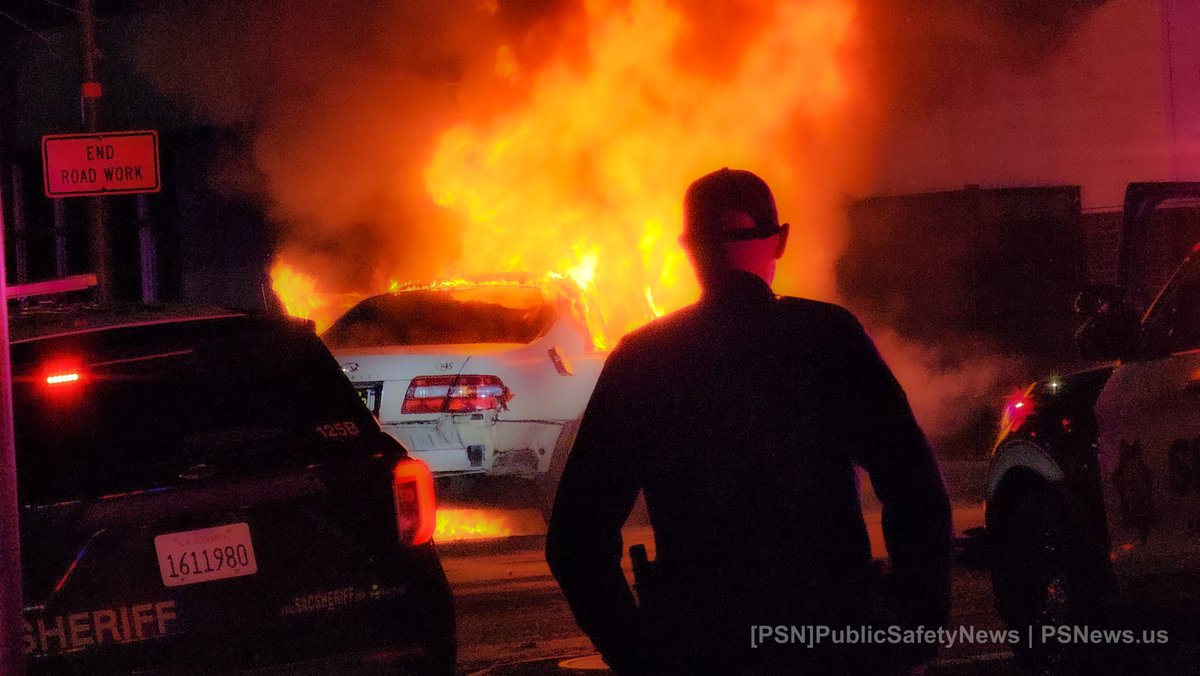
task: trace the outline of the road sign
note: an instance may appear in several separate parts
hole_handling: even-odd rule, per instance
[[[157,192],[161,190],[157,131],[144,131],[104,132],[91,134],[63,134],[43,136],[42,142],[45,194],[50,198]]]

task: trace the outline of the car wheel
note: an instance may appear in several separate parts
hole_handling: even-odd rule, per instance
[[[988,523],[992,549],[990,573],[997,610],[1009,628],[1017,630],[1021,640],[1012,647],[1018,661],[1030,673],[1052,675],[1087,673],[1086,665],[1090,657],[1081,646],[1042,637],[1042,627],[1096,626],[1100,620],[1100,595],[1097,587],[1085,572],[1081,545],[1062,500],[1043,482],[1017,481],[1020,485],[1006,485],[989,506]]]

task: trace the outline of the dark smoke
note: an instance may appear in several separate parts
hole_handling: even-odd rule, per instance
[[[461,223],[430,201],[422,174],[441,132],[463,122],[485,122],[524,103],[539,69],[552,60],[587,69],[587,20],[583,0],[347,0],[219,0],[203,3],[177,0],[143,21],[139,35],[140,67],[161,91],[193,108],[216,125],[240,132],[242,144],[213,184],[264,198],[280,231],[284,257],[320,279],[324,292],[373,291],[386,286],[389,277],[425,278],[437,275],[462,252]],[[861,31],[853,47],[865,53],[876,126],[860,131],[870,149],[895,112],[932,110],[970,92],[974,81],[995,68],[1035,70],[1051,59],[1102,0],[858,0]],[[975,327],[943,323],[947,330],[933,337],[918,325],[932,316],[953,316],[955,292],[937,294],[946,306],[892,292],[885,312],[860,295],[859,309],[890,328],[877,336],[933,428],[961,425],[958,409],[985,404],[1011,373],[1011,355],[998,355],[996,346],[1006,343]],[[737,66],[738,57],[775,15],[769,0],[667,0],[687,17],[689,29],[677,49],[679,63],[718,80]],[[872,157],[847,157],[848,184],[813,175],[823,194],[858,193],[868,184]],[[798,164],[813,153],[837,157],[839,149],[804,143],[806,129],[796,130]],[[746,106],[772,106],[770,90]],[[615,11],[635,1],[612,1]]]
[[[1000,67],[1026,70],[1038,68],[1059,50],[1091,11],[1105,4],[1108,0],[865,0],[862,7],[875,52],[878,81],[889,90],[893,105],[920,108],[936,107],[970,86],[988,71]]]
[[[1073,361],[1071,300],[1084,283],[1082,249],[1072,228],[1078,215],[1078,190],[1046,188],[1023,191],[972,191],[862,200],[850,206],[847,247],[838,265],[838,293],[875,329],[878,344],[909,393],[922,424],[945,453],[975,453],[988,449],[1000,404],[1015,388]],[[1107,0],[878,0],[864,3],[865,19],[875,43],[873,73],[890,106],[879,133],[904,133],[905,126],[950,106],[971,101],[979,84],[998,69],[1031,74],[1050,63],[1092,11]]]
[[[507,44],[521,73],[535,73],[548,60],[563,59],[586,66],[584,0],[401,0],[369,1],[219,0],[202,3],[180,0],[166,4],[142,23],[138,44],[140,66],[161,91],[201,112],[215,125],[243,131],[243,145],[213,184],[268,198],[272,218],[281,226],[287,256],[341,292],[379,286],[381,275],[424,277],[437,274],[460,250],[459,226],[431,203],[420,175],[440,131],[462,121],[484,119],[521,102],[529,79],[495,77],[497,47]],[[1035,62],[1052,53],[1099,0],[862,0],[860,8],[875,66],[875,84],[895,106],[934,105],[981,71],[996,65]],[[681,62],[717,76],[737,63],[737,55],[771,17],[771,2],[675,0],[690,22],[690,30],[678,49]],[[769,93],[753,105],[769,105]]]
[[[510,43],[516,57],[534,65],[559,53],[558,42],[568,39],[576,2],[523,1],[491,6],[484,2],[365,1],[220,0],[204,3],[182,1],[168,4],[143,22],[137,44],[139,66],[162,92],[191,106],[216,125],[242,131],[243,146],[230,153],[231,160],[214,180],[215,186],[262,196],[270,204],[270,216],[281,227],[286,256],[338,291],[380,287],[380,275],[431,277],[459,252],[458,225],[429,200],[421,173],[441,131],[455,123],[495,112],[477,101],[517,102],[522,94],[519,84],[497,80],[492,74],[497,46]]]

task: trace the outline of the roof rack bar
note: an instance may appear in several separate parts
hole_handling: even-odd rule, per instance
[[[16,285],[9,285],[6,290],[6,299],[48,295],[84,290],[97,285],[97,278],[95,274],[88,273],[38,282]]]

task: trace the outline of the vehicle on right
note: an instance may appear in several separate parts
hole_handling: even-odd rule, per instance
[[[990,571],[997,609],[1004,621],[1024,638],[1013,650],[1024,667],[1036,673],[1093,672],[1099,658],[1107,672],[1146,667],[1146,656],[1163,652],[1191,622],[1200,625],[1200,213],[1200,183],[1131,183],[1125,199],[1116,285],[1091,287],[1080,294],[1076,309],[1085,320],[1076,335],[1081,354],[1093,366],[1037,381],[1005,403],[985,489]],[[1174,273],[1162,274],[1163,261],[1174,261]],[[1183,217],[1154,217],[1165,208]]]

